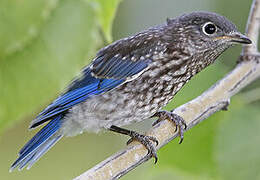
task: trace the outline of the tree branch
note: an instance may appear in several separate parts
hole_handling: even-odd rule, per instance
[[[239,63],[234,70],[233,70],[204,93],[191,101],[175,109],[174,112],[184,118],[188,126],[187,130],[193,127],[200,122],[219,110],[226,109],[229,103],[231,97],[237,93],[243,88],[259,77],[260,77],[260,56],[257,50],[258,32],[260,25],[260,0],[254,0],[252,6],[248,20],[246,32],[248,36],[253,42],[253,46],[244,46],[241,54]],[[108,180],[117,179],[144,162],[148,161],[152,157],[147,157],[147,151],[145,147],[139,143],[134,141],[123,150],[113,155],[74,179],[75,180],[90,180],[88,179],[102,180],[106,179]],[[146,135],[155,137],[159,142],[159,145],[155,148],[159,149],[178,136],[178,132],[175,132],[175,127],[171,122],[164,120],[148,131]]]
[[[254,0],[251,6],[251,8],[247,23],[246,32],[247,36],[250,38],[253,43],[252,45],[248,46],[244,46],[242,50],[242,54],[248,54],[259,53],[257,47],[258,39],[259,35],[260,19],[260,1],[258,0]]]

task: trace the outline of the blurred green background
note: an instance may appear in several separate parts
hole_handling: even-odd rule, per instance
[[[64,139],[53,148],[28,171],[8,173],[11,164],[16,158],[19,150],[38,130],[26,131],[30,121],[64,89],[83,66],[89,63],[97,50],[113,40],[128,36],[151,26],[163,23],[167,17],[175,17],[183,13],[200,10],[216,12],[226,16],[235,23],[240,31],[244,32],[245,25],[250,7],[251,1],[237,0],[181,0],[121,0],[0,0],[0,138],[0,179],[17,180],[28,180],[32,179],[43,180],[49,179],[62,180],[68,180],[75,177],[125,146],[127,138],[110,132],[105,132],[97,135],[86,133],[76,137]],[[140,179],[148,180],[173,179],[260,179],[260,140],[259,102],[260,98],[259,82],[256,82],[241,93],[232,98],[228,112],[219,112],[186,133],[184,142],[179,146],[176,139],[158,151],[159,161],[155,166],[152,161],[142,165],[122,178],[123,180]],[[230,49],[222,55],[214,65],[208,68],[192,79],[166,108],[169,110],[192,99],[207,89],[235,66],[241,47],[237,46]],[[143,122],[127,127],[129,128],[144,131],[151,126],[151,122]]]

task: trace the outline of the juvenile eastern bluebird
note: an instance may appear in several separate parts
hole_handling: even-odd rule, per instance
[[[161,110],[188,81],[196,74],[215,61],[217,57],[232,45],[237,43],[250,44],[250,40],[239,32],[234,24],[224,17],[214,13],[204,12],[195,12],[183,15],[174,19],[167,19],[166,23],[146,30],[129,37],[119,40],[105,47],[98,52],[92,63],[84,68],[80,77],[74,80],[64,93],[55,100],[34,119],[30,125],[30,129],[37,127],[49,121],[20,151],[18,159],[11,165],[10,172],[17,167],[20,171],[27,165],[28,169],[58,141],[63,137],[76,135],[86,131],[89,132],[98,132],[103,129],[113,131],[127,135],[143,144],[148,149],[148,155],[157,158],[155,149],[152,142],[157,142],[156,138],[143,135],[136,132],[121,128],[122,126],[147,119],[151,117],[166,117],[177,125],[181,139],[182,140],[185,127],[185,121],[180,117],[173,113]]]

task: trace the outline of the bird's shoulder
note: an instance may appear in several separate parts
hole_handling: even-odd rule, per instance
[[[153,48],[160,46],[163,44],[162,39],[162,35],[163,35],[162,31],[163,27],[153,27],[135,34],[131,36],[124,38],[118,40],[107,46],[99,50],[96,57],[104,56],[108,59],[118,54],[122,55],[121,56],[126,58],[129,57],[146,55],[152,52]]]

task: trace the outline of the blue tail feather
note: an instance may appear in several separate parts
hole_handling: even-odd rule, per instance
[[[18,167],[19,170],[23,169],[28,163],[28,168],[29,168],[45,153],[62,137],[62,135],[57,133],[61,126],[61,120],[63,116],[62,114],[61,114],[57,116],[52,120],[44,127],[28,142],[27,142],[25,146],[20,150],[18,159],[13,163],[10,169],[10,171],[11,171],[17,167]]]
[[[32,139],[25,144],[23,148],[19,151],[19,155],[21,155],[25,153],[25,151],[29,151],[27,150],[29,149],[34,145],[39,143],[39,141],[44,141],[43,136],[47,134],[48,136],[48,133],[52,133],[48,131],[52,131],[55,130],[55,125],[56,127],[59,122],[59,121],[54,119],[47,124],[49,125],[44,126]]]

